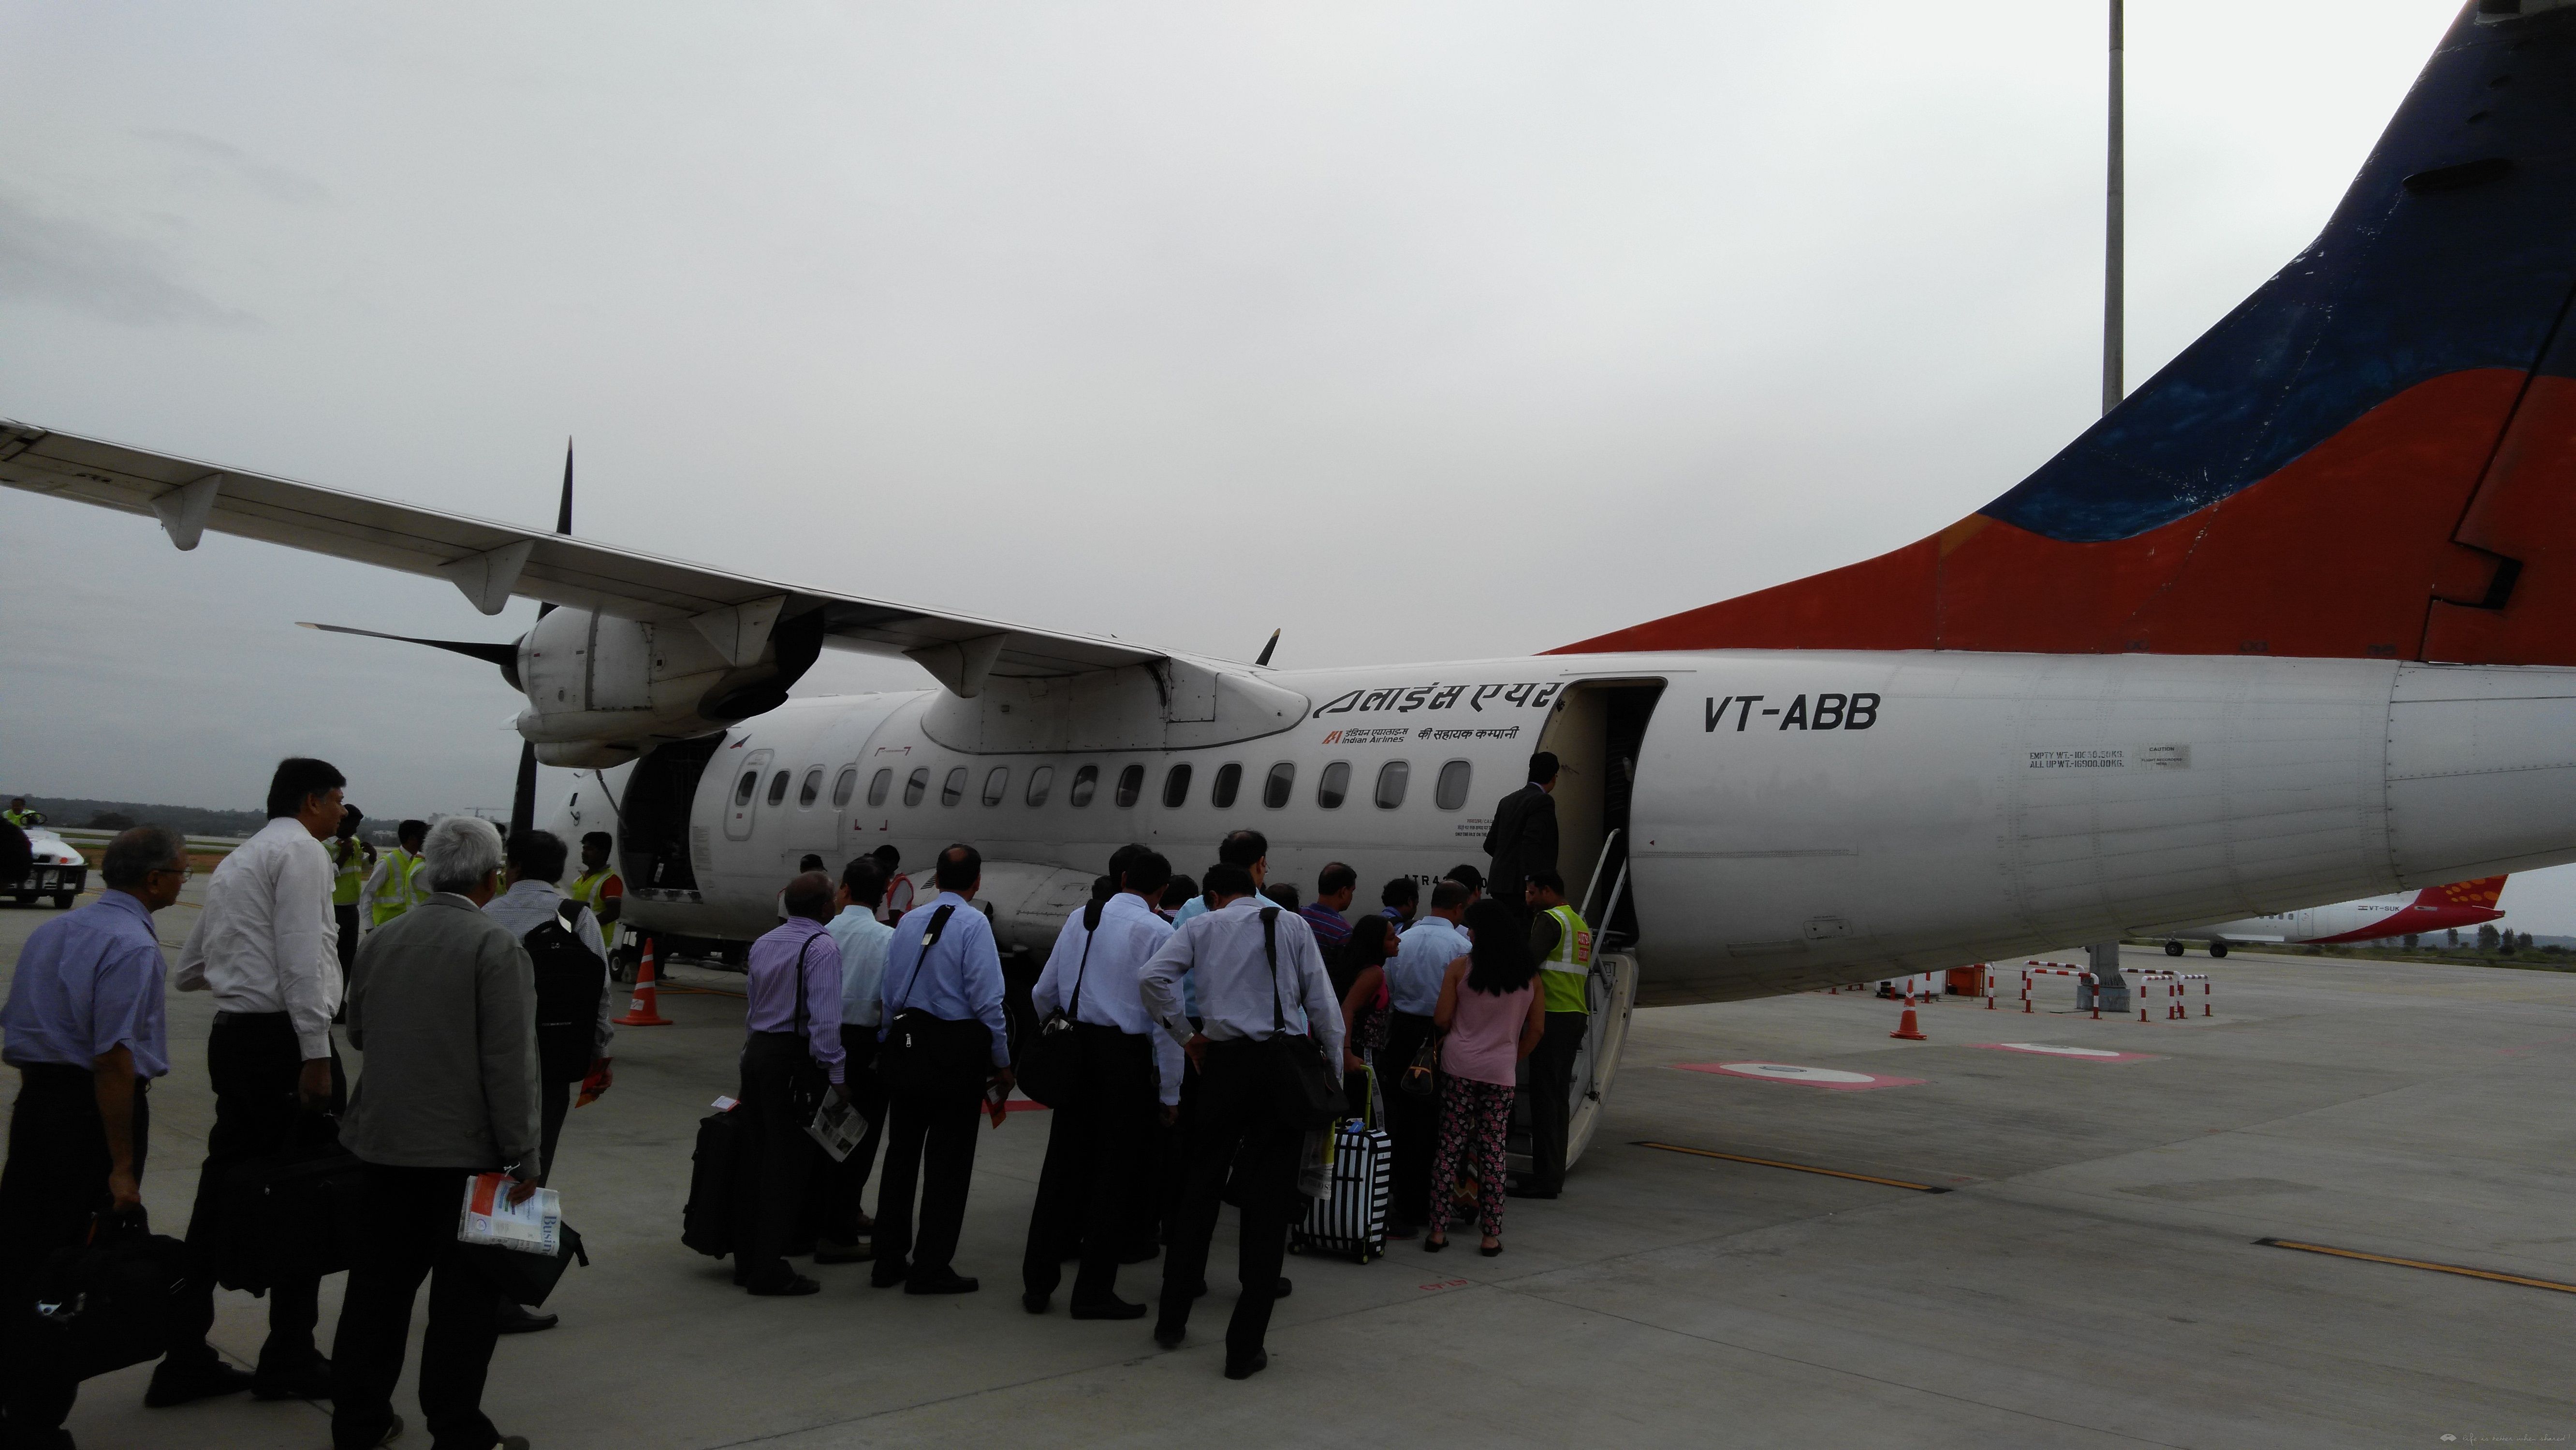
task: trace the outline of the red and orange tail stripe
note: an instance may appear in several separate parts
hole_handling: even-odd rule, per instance
[[[2431,901],[2448,906],[2492,909],[2498,901],[2507,877],[2499,875],[2427,889],[2425,895]]]

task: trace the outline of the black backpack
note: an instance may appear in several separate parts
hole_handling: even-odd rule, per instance
[[[595,1053],[597,1017],[605,987],[604,963],[575,931],[583,904],[566,898],[555,915],[520,939],[533,964],[536,996],[536,1028],[542,1080],[552,1082],[578,1081],[586,1076]]]

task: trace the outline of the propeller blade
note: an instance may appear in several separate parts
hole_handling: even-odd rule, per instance
[[[441,640],[396,635],[351,627],[300,621],[298,626],[310,629],[419,644],[479,659],[500,666],[506,673],[516,670],[518,643],[495,643]]]
[[[560,498],[556,531],[560,535],[569,536],[572,532],[573,486],[574,461],[573,440],[568,436],[564,475]],[[557,606],[549,602],[540,602],[537,615],[541,620]]]
[[[534,741],[524,741],[518,763],[508,835],[515,836],[533,829],[537,778],[537,764]]]
[[[1281,636],[1281,630],[1276,628],[1260,652],[1255,662],[1256,667],[1267,667]]]

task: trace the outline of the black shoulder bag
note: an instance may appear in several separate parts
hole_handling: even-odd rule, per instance
[[[890,1017],[876,1067],[889,1092],[911,1095],[935,1095],[979,1091],[987,1070],[991,1033],[980,1020],[949,1021],[920,1008],[905,1007]],[[907,997],[931,948],[937,944],[956,908],[947,904],[935,910],[924,933],[920,955],[902,993],[887,999],[889,1006]]]
[[[1277,969],[1276,930],[1279,907],[1260,910],[1265,952],[1273,982],[1274,1032],[1261,1046],[1270,1066],[1272,1107],[1283,1121],[1304,1130],[1328,1126],[1340,1117],[1347,1101],[1339,1075],[1326,1061],[1320,1044],[1310,1035],[1291,1035],[1286,1030]]]
[[[1084,910],[1086,938],[1068,1003],[1044,1019],[1017,1067],[1019,1085],[1029,1098],[1059,1110],[1072,1105],[1080,1090],[1079,1049],[1075,1028],[1088,957],[1099,926],[1104,903],[1092,902]]]
[[[795,964],[796,1000],[792,1031],[804,1056],[789,1080],[789,1101],[792,1114],[800,1124],[810,1122],[820,1107],[827,1086],[828,1072],[811,1057],[808,993],[804,960],[815,936],[809,936],[800,948]]]

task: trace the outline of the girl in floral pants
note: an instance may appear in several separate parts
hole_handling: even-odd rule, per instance
[[[1452,1196],[1461,1167],[1474,1172],[1479,1185],[1481,1231],[1488,1239],[1500,1237],[1504,1199],[1507,1136],[1515,1095],[1513,1086],[1452,1076],[1443,1078],[1440,1124],[1431,1178],[1430,1201],[1424,1221],[1435,1233],[1452,1218]]]

